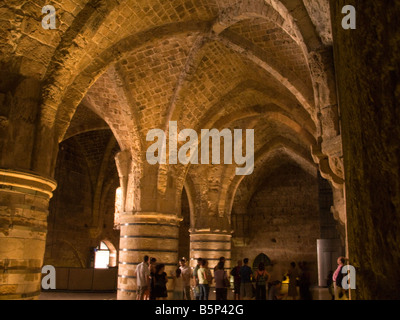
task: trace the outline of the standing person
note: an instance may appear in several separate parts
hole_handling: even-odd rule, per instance
[[[200,290],[200,296],[199,300],[208,300],[209,295],[210,285],[212,281],[212,277],[210,269],[208,267],[208,261],[204,258],[201,263],[201,267],[198,270],[198,274]]]
[[[256,288],[256,300],[266,300],[266,286],[269,281],[270,277],[270,274],[265,270],[265,266],[263,262],[260,262],[260,263],[257,270],[255,274]]]
[[[166,285],[168,281],[167,275],[165,272],[165,265],[163,264],[158,264],[155,271],[154,278],[155,279],[154,284],[154,295],[157,301],[158,300],[164,300],[168,297]]]
[[[240,260],[237,261],[237,266],[236,266],[231,270],[230,275],[234,277],[234,300],[239,300],[241,299],[240,294],[241,279],[240,276],[240,270],[242,266],[242,261]]]
[[[154,285],[155,281],[156,265],[156,257],[155,259],[154,257],[150,259],[149,271],[150,273],[150,287],[148,292],[146,295],[145,299],[154,300],[156,300],[156,298],[154,295]]]
[[[245,258],[243,261],[243,265],[240,269],[241,284],[240,289],[240,294],[243,300],[248,300],[252,299],[253,295],[253,291],[252,278],[253,273],[252,269],[248,266],[249,259]]]
[[[173,276],[173,300],[184,300],[184,283],[182,275],[182,272],[180,268],[178,268],[175,272]]]
[[[338,267],[337,268],[334,273],[332,277],[334,288],[335,300],[337,300],[342,299],[342,298],[344,294],[341,283],[343,278],[342,269],[344,265],[345,261],[345,258],[343,257],[339,257],[337,260]]]
[[[311,281],[311,276],[307,262],[303,261],[300,266],[301,270],[300,278],[299,283],[300,300],[312,300],[312,294],[310,289]]]
[[[184,296],[186,300],[191,300],[191,289],[190,285],[191,275],[191,269],[186,264],[186,259],[182,258],[180,261],[180,268],[183,281],[184,289]]]
[[[290,265],[290,267],[288,271],[289,283],[288,292],[288,296],[292,298],[294,300],[298,299],[297,298],[298,293],[297,292],[297,279],[299,275],[299,273],[296,267],[296,263],[295,262],[291,262]]]
[[[149,257],[145,254],[143,261],[137,267],[135,271],[135,273],[137,281],[137,300],[144,300],[144,295],[148,292],[150,284],[150,273],[148,261],[149,261]]]
[[[216,300],[227,300],[227,296],[229,280],[228,280],[226,271],[224,269],[224,262],[220,261],[217,266],[215,272],[214,270],[214,275],[216,291]]]
[[[221,256],[219,259],[219,261],[215,267],[214,266],[214,270],[215,272],[218,268],[219,263],[222,262],[224,265],[226,260],[225,257]]]
[[[198,271],[201,266],[202,260],[202,258],[198,258],[197,260],[197,264],[194,269],[193,271],[194,287],[194,295],[196,300],[200,300],[200,287],[199,282]]]

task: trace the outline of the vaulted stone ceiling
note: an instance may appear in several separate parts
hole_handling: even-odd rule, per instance
[[[3,11],[16,19],[4,22],[2,27],[14,31],[1,43],[1,62],[13,66],[9,73],[18,72],[43,82],[40,125],[56,133],[59,142],[78,132],[102,127],[105,121],[113,132],[121,148],[130,154],[133,163],[137,185],[150,184],[154,186],[151,192],[161,199],[158,208],[165,207],[165,200],[172,194],[178,207],[181,192],[189,171],[194,184],[206,190],[188,192],[188,197],[197,204],[213,202],[214,208],[198,209],[212,215],[227,216],[234,192],[242,179],[235,176],[235,165],[199,166],[186,166],[181,165],[152,167],[145,162],[145,152],[150,143],[145,141],[147,132],[153,128],[168,129],[168,121],[178,121],[178,129],[237,128],[255,130],[255,176],[262,172],[265,161],[281,161],[276,150],[285,150],[285,154],[309,170],[313,163],[319,164],[322,174],[340,188],[340,146],[326,152],[323,147],[339,135],[331,50],[331,38],[328,15],[328,1],[274,0],[216,0],[86,1],[57,1],[57,29],[50,33],[37,27],[44,1],[6,2]],[[84,123],[82,116],[83,105],[93,111],[102,121],[93,116]],[[207,181],[219,181],[218,187],[208,187]],[[216,207],[212,192],[217,192],[220,198]],[[139,204],[137,210],[144,208]]]

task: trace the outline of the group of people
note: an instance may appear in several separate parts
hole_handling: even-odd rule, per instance
[[[254,273],[252,268],[248,266],[249,259],[247,258],[238,261],[236,266],[229,270],[229,274],[225,267],[225,258],[221,257],[211,273],[208,260],[201,258],[197,258],[197,264],[192,270],[187,264],[186,259],[182,258],[179,262],[179,266],[169,277],[165,271],[165,265],[161,263],[157,265],[157,259],[144,256],[143,262],[138,265],[136,269],[137,287],[137,300],[158,300],[167,299],[168,295],[167,286],[169,279],[173,279],[173,300],[192,300],[192,289],[195,300],[209,300],[211,284],[215,283],[216,300],[227,300],[228,296],[228,289],[231,288],[230,277],[233,277],[234,300],[249,300],[254,298],[257,300],[279,300],[288,297],[296,300],[298,295],[297,287],[299,287],[300,299],[304,300],[308,300],[312,299],[309,287],[310,281],[310,276],[305,264],[299,265],[300,270],[297,268],[296,263],[292,262],[286,275],[289,279],[288,293],[281,294],[282,282],[278,280],[270,282],[272,276],[267,272],[265,264],[261,262],[258,266]]]
[[[216,300],[227,300],[228,289],[230,286],[230,282],[226,271],[225,270],[225,257],[220,257],[218,264],[214,268],[214,277],[211,272],[208,266],[208,259],[198,258],[197,260],[197,264],[193,271],[194,287],[194,295],[196,300],[208,300],[209,298],[210,286],[214,280],[215,284],[216,294]]]
[[[208,266],[208,261],[205,259],[197,258],[197,265],[192,272],[191,268],[187,264],[186,259],[182,258],[179,262],[179,266],[168,278],[164,264],[157,264],[157,260],[146,255],[141,263],[136,267],[137,291],[137,300],[160,300],[167,299],[168,295],[167,285],[169,277],[173,281],[173,300],[191,300],[193,287],[194,291],[194,296],[196,300],[209,300],[210,285],[215,281],[216,295],[216,300],[227,300],[227,291],[230,286],[229,278],[225,269],[225,258],[221,257],[218,263],[214,268],[213,275]]]
[[[165,270],[165,264],[157,264],[156,258],[149,259],[149,256],[145,255],[143,261],[143,262],[138,265],[136,269],[137,289],[137,300],[165,300],[168,296],[167,285],[168,281],[168,276]],[[190,292],[191,288],[190,284],[191,276],[191,270],[186,264],[186,260],[181,258],[179,268],[176,269],[175,273],[171,275],[174,283],[174,300],[182,300],[185,298],[190,300],[191,293]]]
[[[245,258],[243,261],[239,260],[236,266],[230,271],[234,279],[234,300],[247,300],[255,298],[257,300],[280,300],[288,297],[294,300],[297,299],[298,294],[297,287],[300,286],[300,298],[306,300],[312,295],[309,292],[309,274],[303,264],[301,266],[303,272],[300,272],[296,266],[296,262],[291,262],[289,270],[284,277],[288,277],[289,281],[288,292],[284,294],[281,293],[282,281],[279,280],[271,281],[271,276],[267,271],[264,263],[260,262],[256,271],[254,272],[248,265],[249,259]]]

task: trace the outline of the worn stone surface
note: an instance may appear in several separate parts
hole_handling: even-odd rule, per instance
[[[54,1],[57,17],[55,30],[44,30],[41,25],[43,1],[5,1],[0,6],[0,167],[55,178],[60,184],[50,205],[47,260],[58,265],[87,265],[87,249],[106,237],[115,247],[126,246],[120,257],[119,298],[132,299],[135,293],[134,268],[123,263],[137,263],[143,254],[154,254],[169,263],[169,273],[180,255],[195,258],[195,249],[213,260],[218,251],[239,257],[241,252],[230,251],[228,243],[234,229],[232,212],[247,218],[270,207],[279,208],[263,191],[273,187],[264,184],[266,177],[275,177],[273,186],[281,186],[291,181],[298,186],[296,199],[284,190],[274,199],[291,202],[289,208],[297,211],[301,202],[311,215],[306,222],[308,237],[301,257],[310,261],[315,259],[314,225],[318,226],[318,170],[332,192],[330,211],[348,248],[348,255],[360,270],[360,298],[373,298],[372,286],[365,283],[373,274],[389,294],[398,293],[387,278],[398,264],[397,246],[398,210],[398,128],[396,108],[397,80],[397,35],[394,27],[397,5],[387,13],[383,4],[354,1],[360,11],[358,31],[343,32],[340,27],[342,1],[331,1],[333,16],[331,27],[328,1],[300,0],[152,0],[148,1],[114,0],[78,0]],[[170,121],[177,121],[178,129],[255,129],[254,172],[250,177],[236,176],[236,164],[192,165],[174,164],[150,165],[146,160],[146,151],[152,142],[146,140],[147,131],[157,128],[168,131]],[[121,187],[117,218],[129,224],[113,231],[116,187]],[[168,232],[170,239],[164,243],[171,255],[166,255],[159,237],[140,237],[150,232]],[[221,236],[226,247],[195,246]],[[138,224],[166,224],[160,230],[141,228]],[[278,168],[289,164],[296,167],[290,175]],[[383,251],[379,266],[372,263],[378,249]],[[276,227],[297,230],[294,225],[276,222]],[[243,243],[244,235],[235,234],[233,244]],[[13,251],[13,244],[4,239],[4,251]],[[8,293],[13,288],[7,285],[0,288],[0,293]],[[119,239],[118,232],[137,238]],[[294,246],[295,239],[287,237],[288,247]],[[277,254],[274,258],[284,264],[285,258]],[[310,200],[308,208],[304,201],[306,194]],[[300,177],[311,183],[306,186]]]
[[[259,254],[264,253],[272,260],[273,267],[269,269],[274,280],[280,280],[292,261],[298,262],[307,261],[312,269],[313,283],[316,281],[317,269],[316,240],[320,238],[320,224],[318,194],[318,182],[315,176],[310,175],[294,164],[287,163],[268,174],[263,176],[263,181],[258,185],[256,190],[248,202],[244,213],[240,208],[243,204],[245,189],[241,189],[241,197],[236,199],[233,206],[232,224],[234,228],[233,242],[237,244],[232,248],[233,262],[245,256],[252,262]]]
[[[398,247],[400,243],[399,232],[400,211],[399,162],[400,158],[399,147],[400,128],[399,123],[399,69],[398,58],[400,37],[398,32],[397,23],[400,12],[400,4],[396,2],[352,1],[331,1],[333,21],[333,37],[335,48],[335,63],[338,77],[339,103],[342,115],[344,166],[346,181],[346,198],[349,259],[357,271],[357,284],[356,297],[360,299],[391,299],[400,296],[399,287],[400,280],[398,271],[400,259]],[[345,5],[354,5],[357,9],[357,23],[356,30],[342,30],[341,25],[341,8]]]
[[[78,134],[66,140],[60,144],[55,176],[59,184],[59,188],[54,192],[54,196],[50,202],[48,225],[48,232],[46,244],[45,264],[49,264],[58,267],[78,267],[83,268],[90,267],[93,256],[93,248],[99,246],[100,242],[105,240],[115,248],[119,248],[119,231],[113,229],[114,224],[115,192],[119,182],[114,160],[114,155],[118,149],[116,142],[109,129],[100,131],[91,131]]]

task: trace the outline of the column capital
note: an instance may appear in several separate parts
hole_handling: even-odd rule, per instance
[[[56,181],[48,177],[45,177],[29,171],[16,171],[18,170],[0,168],[0,188],[18,192],[33,194],[50,198],[52,198],[54,189],[56,189],[57,185]]]

